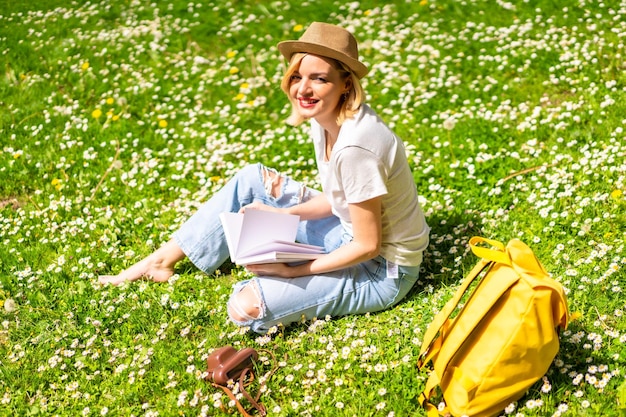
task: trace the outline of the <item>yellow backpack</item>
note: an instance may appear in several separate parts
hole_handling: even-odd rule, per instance
[[[429,417],[444,414],[475,417],[496,415],[524,395],[530,386],[545,375],[559,349],[557,327],[566,328],[568,319],[568,308],[562,286],[550,277],[527,245],[516,239],[510,241],[506,247],[501,242],[474,236],[469,243],[474,254],[482,259],[472,270],[454,296],[436,316],[425,333],[418,365],[420,369],[431,363],[431,371],[424,390],[420,396],[420,402],[426,409]],[[429,401],[437,386],[440,388],[446,408],[440,411]],[[483,275],[456,316],[450,317],[474,280]],[[489,244],[492,248],[484,247],[481,243]]]

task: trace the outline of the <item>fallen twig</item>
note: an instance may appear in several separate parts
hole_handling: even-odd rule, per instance
[[[116,152],[114,157],[113,160],[110,165],[104,173],[92,193],[90,197],[90,200],[92,200],[102,184],[115,165],[120,153],[120,148],[119,141],[116,141]]]
[[[553,167],[557,165],[557,163],[552,163],[554,164],[547,165],[543,165],[527,168],[523,170],[513,173],[502,179],[498,182],[501,184],[517,176],[522,175],[538,170],[542,168],[549,168]]]

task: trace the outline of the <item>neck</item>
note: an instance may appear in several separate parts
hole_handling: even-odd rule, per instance
[[[337,140],[339,134],[340,128],[341,127],[337,127],[334,129],[326,129],[324,130],[327,143],[331,144],[335,145],[334,144]]]
[[[324,130],[325,138],[325,154],[326,160],[330,160],[330,158],[334,145],[336,144],[339,132],[339,128],[338,126],[335,132],[332,132],[326,129]]]
[[[326,134],[331,136],[332,138],[336,139],[339,133],[341,126],[337,124],[336,119],[333,119],[332,121],[316,119],[318,123],[324,130]]]
[[[318,117],[315,117],[315,119],[320,126],[326,131],[336,135],[340,129],[340,125],[338,125],[337,120],[338,115],[335,113],[332,114]]]

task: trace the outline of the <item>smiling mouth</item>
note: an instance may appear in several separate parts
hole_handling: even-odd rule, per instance
[[[297,99],[302,106],[309,107],[315,105],[319,100],[307,98],[301,98],[303,97]]]

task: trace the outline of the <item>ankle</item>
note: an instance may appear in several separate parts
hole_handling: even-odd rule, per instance
[[[156,269],[167,270],[173,270],[176,264],[186,256],[175,241],[170,240],[150,255],[147,259],[149,260],[149,264]]]

